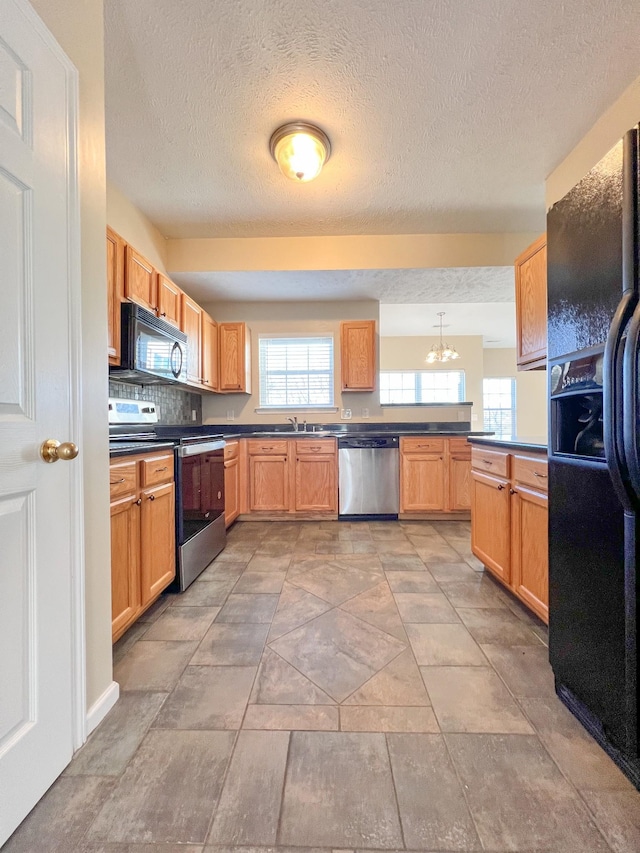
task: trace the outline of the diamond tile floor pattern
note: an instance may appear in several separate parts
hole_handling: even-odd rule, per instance
[[[277,523],[239,523],[229,532],[228,546],[184,595],[165,594],[114,647],[115,674],[122,698],[3,849],[45,853],[274,853],[374,850],[471,851],[554,853],[581,851],[640,852],[640,795],[554,696],[544,626],[494,581],[470,552],[468,522]]]

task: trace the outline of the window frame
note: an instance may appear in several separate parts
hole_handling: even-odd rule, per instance
[[[379,374],[380,406],[399,406],[406,407],[436,405],[454,406],[465,402],[466,386],[466,375],[464,369],[444,370],[404,370],[381,370]],[[459,398],[455,400],[421,400],[417,398],[434,389],[425,388],[423,384],[423,377],[428,376],[448,375],[453,374],[458,375]],[[400,375],[413,376],[413,401],[391,402],[383,402],[383,395],[387,390],[391,393],[390,389],[383,389],[383,376]],[[403,391],[412,389],[399,389]]]
[[[517,419],[517,386],[516,377],[512,376],[485,376],[483,379],[483,422],[485,430],[494,430],[496,437],[510,437],[516,434],[517,428],[516,417]],[[510,406],[491,406],[487,405],[487,396],[491,394],[498,397],[507,396],[505,392],[487,390],[486,383],[493,381],[510,382]],[[509,413],[511,424],[511,428],[507,431],[503,426],[500,430],[495,424],[488,422],[492,416],[498,415],[504,413]]]
[[[258,335],[258,385],[259,407],[256,412],[299,411],[317,410],[322,411],[337,411],[335,404],[336,368],[335,363],[335,336],[333,332],[324,333],[262,333]],[[322,403],[309,402],[303,403],[275,403],[267,402],[265,396],[267,380],[263,368],[263,343],[269,341],[278,341],[278,340],[290,342],[301,341],[324,341],[328,343],[329,366],[328,370],[275,370],[267,371],[267,374],[287,376],[296,374],[308,378],[313,375],[328,374],[329,378],[329,390],[330,402]],[[285,393],[289,390],[285,387]]]

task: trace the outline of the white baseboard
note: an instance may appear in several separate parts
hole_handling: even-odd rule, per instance
[[[113,680],[103,693],[89,709],[86,716],[86,736],[88,736],[99,724],[116,703],[119,697],[119,684]]]

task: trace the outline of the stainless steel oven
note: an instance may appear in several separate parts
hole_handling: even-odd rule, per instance
[[[220,552],[226,545],[224,479],[224,441],[216,436],[181,437],[176,449],[176,484],[177,582],[181,591],[187,588]]]

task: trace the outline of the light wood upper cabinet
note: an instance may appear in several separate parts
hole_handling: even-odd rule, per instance
[[[177,327],[181,329],[181,299],[182,293],[181,289],[165,276],[161,273],[157,273],[157,312],[159,317]]]
[[[186,294],[182,293],[181,327],[187,336],[187,382],[196,385],[201,385],[202,377],[202,341],[201,337],[202,323],[202,308]]]
[[[343,391],[375,391],[376,361],[375,334],[375,320],[368,321],[351,321],[341,323],[341,375]]]
[[[124,291],[125,298],[140,305],[150,311],[155,313],[157,309],[157,274],[152,264],[134,249],[130,245],[126,245],[126,253]]]
[[[201,371],[202,382],[209,390],[217,391],[219,387],[219,356],[218,333],[218,325],[204,310],[202,313],[202,373]]]
[[[547,348],[547,255],[546,234],[544,234],[521,254],[515,261],[515,282],[517,341],[517,361],[518,369],[538,369],[546,366]]]
[[[125,258],[125,241],[111,229],[107,227],[107,282],[108,304],[108,356],[110,364],[119,365],[121,361],[121,304],[124,298]]]
[[[219,392],[234,392],[251,393],[251,367],[250,334],[245,323],[218,323],[219,352]]]

